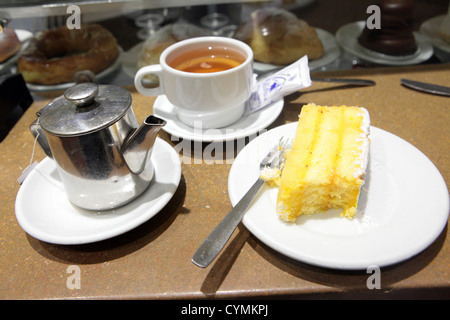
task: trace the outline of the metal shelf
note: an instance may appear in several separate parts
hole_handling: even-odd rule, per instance
[[[241,3],[241,0],[106,0],[102,0],[54,1],[51,2],[39,0],[20,0],[14,1],[0,0],[0,17],[3,13],[9,19],[33,17],[42,17],[49,16],[66,15],[68,6],[73,5],[79,6],[82,14],[94,14],[97,12],[105,13],[107,11],[112,13],[123,14],[139,10],[189,6],[204,5],[210,5],[228,3]],[[265,0],[247,0],[244,2],[261,2]]]

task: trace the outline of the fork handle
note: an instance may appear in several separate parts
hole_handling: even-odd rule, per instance
[[[246,211],[264,182],[261,178],[259,178],[237,204],[217,226],[204,241],[192,258],[192,262],[198,266],[203,268],[208,266],[219,253],[225,245],[242,219]]]

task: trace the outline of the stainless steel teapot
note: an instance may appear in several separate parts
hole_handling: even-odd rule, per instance
[[[102,210],[111,209],[127,203],[142,193],[150,185],[154,172],[150,159],[157,133],[167,122],[150,114],[139,127],[131,105],[131,95],[126,89],[113,85],[97,85],[93,83],[83,83],[67,89],[63,95],[53,100],[37,113],[38,119],[31,124],[30,129],[45,153],[54,160],[63,184],[71,202],[79,207],[92,210]]]

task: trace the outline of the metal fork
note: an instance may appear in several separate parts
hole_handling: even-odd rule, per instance
[[[219,253],[225,245],[242,219],[246,211],[264,182],[263,178],[259,177],[253,185],[236,205],[218,225],[204,241],[192,258],[192,262],[198,266],[203,268],[209,265],[212,261]],[[284,160],[284,152],[288,144],[288,140],[282,137],[279,141],[269,152],[260,163],[260,171],[268,167],[274,168],[279,167]]]

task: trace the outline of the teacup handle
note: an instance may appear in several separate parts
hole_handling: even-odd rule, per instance
[[[137,72],[135,76],[134,83],[137,91],[144,95],[149,96],[156,96],[164,94],[164,90],[161,79],[162,71],[162,67],[158,64],[154,64],[156,65],[151,65],[140,68]],[[142,85],[142,80],[145,76],[151,74],[156,75],[159,80],[159,85],[155,87],[151,88],[147,88]]]

